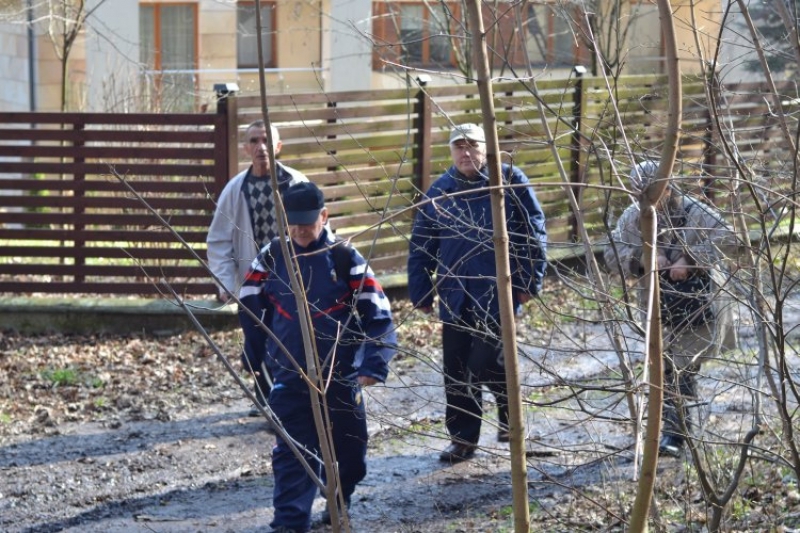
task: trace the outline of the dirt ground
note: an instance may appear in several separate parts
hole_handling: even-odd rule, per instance
[[[247,417],[250,405],[201,335],[193,332],[165,338],[113,337],[20,337],[6,332],[0,338],[0,532],[151,532],[170,533],[267,531],[272,515],[271,437],[262,419]],[[395,311],[404,350],[396,359],[387,385],[369,388],[367,396],[370,428],[369,474],[356,491],[351,511],[353,532],[512,532],[509,445],[496,443],[489,401],[479,452],[473,461],[451,466],[438,461],[438,452],[448,444],[442,425],[444,411],[437,326],[400,303]],[[528,476],[534,531],[620,530],[635,483],[633,441],[622,395],[583,387],[578,394],[575,383],[601,384],[613,378],[617,360],[601,325],[593,320],[572,320],[555,329],[542,309],[519,322],[522,384],[527,403],[525,412]],[[213,332],[212,338],[234,364],[238,359],[238,332]],[[682,461],[666,459],[659,466],[666,483],[680,483],[685,471]],[[736,398],[715,404],[716,416],[737,424]],[[320,497],[314,507],[316,517],[325,505]],[[74,372],[65,377],[56,371],[69,368]],[[330,527],[318,526],[313,531],[329,531]]]

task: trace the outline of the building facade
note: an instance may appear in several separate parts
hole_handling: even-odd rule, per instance
[[[71,48],[66,67],[66,91],[61,90],[62,63],[54,14],[43,11],[47,4],[25,0],[0,0],[0,74],[13,88],[0,96],[0,110],[53,110],[64,109],[91,111],[198,111],[213,104],[215,83],[237,83],[242,94],[259,94],[256,2],[248,0],[87,0],[82,23]],[[470,80],[470,47],[462,2],[342,0],[266,0],[261,2],[262,55],[268,94],[364,90],[403,87],[420,79],[433,84],[458,84]],[[611,0],[598,0],[597,13],[589,16],[566,3],[526,3],[523,12],[516,2],[498,2],[496,11],[485,11],[491,66],[497,78],[531,77],[540,78],[569,76],[576,64],[586,67],[590,74],[601,69],[591,45],[591,35],[614,35],[614,41],[599,44],[608,72],[633,73],[662,73],[664,56],[658,13],[654,4]],[[693,17],[688,0],[673,3],[683,73],[702,70],[701,53],[708,58],[717,43],[719,8],[713,1],[695,2]],[[691,22],[693,18],[705,24],[696,38]]]

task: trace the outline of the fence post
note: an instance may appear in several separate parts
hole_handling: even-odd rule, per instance
[[[217,131],[215,131],[215,150],[216,154],[214,183],[216,195],[220,193],[229,179],[238,173],[238,102],[235,95],[239,88],[236,83],[223,83],[213,85],[217,100],[217,114],[220,119],[217,123]]]
[[[332,118],[328,118],[325,122],[330,125],[335,125],[337,121],[336,115],[337,101],[329,99],[326,105],[327,109],[333,110],[333,114]],[[331,172],[336,172],[340,165],[335,164],[326,168]],[[335,159],[337,152],[336,150],[330,150],[329,155]],[[338,137],[335,135],[329,135],[325,137],[328,140],[334,140]]]
[[[85,208],[83,204],[85,195],[85,172],[83,168],[85,161],[84,156],[73,155],[72,159],[76,169],[73,175],[73,184],[76,201],[73,211],[76,221],[73,226],[76,237],[73,242],[73,248],[76,254],[73,258],[76,271],[73,281],[76,285],[80,285],[86,282],[86,277],[83,273],[85,266],[85,254],[81,253],[87,244],[84,238],[86,227],[81,221],[85,212]],[[83,132],[86,124],[82,121],[83,115],[82,116],[73,123],[73,130],[76,132]],[[77,136],[71,145],[76,149],[74,154],[78,153],[78,149],[85,146],[85,142]]]
[[[573,94],[571,151],[572,157],[570,172],[570,182],[574,184],[580,184],[583,180],[584,167],[583,162],[584,161],[582,148],[584,143],[581,133],[584,91],[584,76],[587,70],[582,65],[577,65],[572,68],[575,76],[575,86]],[[577,213],[571,212],[569,218],[569,240],[576,243],[579,239],[578,220]],[[582,201],[583,188],[575,185],[572,189],[580,209]]]
[[[715,141],[715,134],[716,128],[713,117],[712,106],[715,106],[719,101],[721,89],[715,65],[711,63],[705,77],[707,86],[710,87],[708,93],[710,97],[707,102],[706,108],[705,125],[705,134],[703,138],[703,162],[701,173],[703,193],[713,205],[716,205],[716,191],[714,185],[715,179],[718,172],[717,163],[717,159],[718,145]]]
[[[420,89],[417,94],[416,111],[416,119],[417,135],[416,133],[417,158],[415,172],[417,179],[416,185],[420,191],[424,192],[428,190],[432,182],[431,177],[431,168],[432,146],[431,138],[432,128],[432,108],[431,99],[425,88],[428,83],[418,78]]]

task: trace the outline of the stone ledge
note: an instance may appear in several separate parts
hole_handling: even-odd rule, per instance
[[[0,298],[0,325],[3,330],[10,330],[25,334],[55,333],[74,334],[117,334],[140,333],[152,335],[170,335],[193,329],[194,325],[183,308],[172,301],[140,298],[58,298],[44,297],[14,297]],[[197,319],[207,330],[224,329],[239,326],[236,305],[221,306],[217,301],[193,300],[185,302]]]

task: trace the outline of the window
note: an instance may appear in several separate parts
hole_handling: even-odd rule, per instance
[[[527,30],[526,41],[526,47],[529,60],[533,64],[556,66],[574,65],[576,55],[576,39],[568,17],[563,8],[555,4],[528,5],[528,16],[524,26]]]
[[[465,45],[462,15],[459,2],[385,2],[373,2],[373,32],[375,40],[373,68],[378,69],[385,67],[387,61],[427,68],[449,68],[455,66],[456,50],[463,49]],[[492,68],[500,68],[503,63],[519,67],[524,65],[525,51],[532,65],[571,66],[578,59],[579,50],[570,10],[561,3],[540,3],[528,5],[523,22],[524,39],[520,37],[516,15],[518,11],[509,7],[510,3],[495,4],[483,1],[482,7]]]
[[[197,4],[171,4],[140,4],[140,61],[146,70],[145,83],[145,94],[151,96],[150,100],[163,109],[186,112],[193,111],[195,106],[197,55]]]
[[[459,39],[460,27],[457,16],[459,9],[459,3],[425,2],[375,2],[373,6],[374,21],[373,30],[376,41],[375,55],[373,59],[374,68],[379,69],[384,66],[384,60],[415,66],[422,66],[436,68],[455,66],[453,51],[454,39]]]
[[[258,68],[258,63],[256,7],[254,2],[238,2],[237,7],[237,60],[239,68]],[[275,67],[275,36],[276,2],[266,2],[260,2],[261,8],[262,52],[265,67]]]

